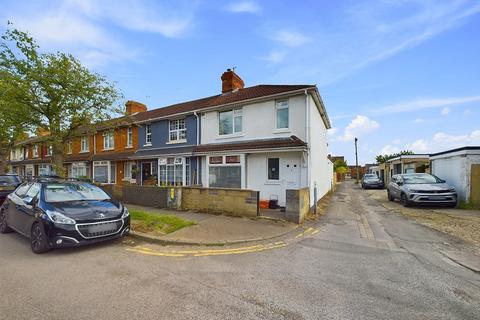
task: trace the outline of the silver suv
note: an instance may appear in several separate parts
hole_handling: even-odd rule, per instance
[[[425,173],[414,173],[410,174],[402,174],[394,175],[387,187],[388,200],[393,201],[398,198],[405,207],[415,204],[441,204],[455,207],[457,203],[457,194],[455,188],[451,187],[444,181],[433,175]]]

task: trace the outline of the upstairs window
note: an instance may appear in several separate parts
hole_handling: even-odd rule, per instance
[[[72,145],[72,141],[68,141],[67,144],[67,152],[68,154],[72,154],[73,150]]]
[[[103,142],[104,150],[109,150],[114,149],[114,132],[112,131],[107,131],[103,133]]]
[[[145,139],[146,145],[151,145],[152,143],[152,134],[151,125],[149,124],[148,123],[145,127]]]
[[[127,128],[127,136],[126,147],[132,147],[133,143],[133,132],[131,127]]]
[[[237,133],[242,133],[243,117],[243,112],[242,108],[237,108],[229,111],[219,112],[219,135],[225,135]]]
[[[289,128],[289,109],[288,100],[282,100],[276,102],[276,128],[279,129],[285,129]]]
[[[51,145],[47,147],[47,156],[51,156],[53,153],[53,145],[52,147]]]
[[[172,142],[182,142],[186,141],[186,126],[185,119],[179,119],[177,120],[171,120],[169,123],[169,141]]]
[[[81,139],[81,148],[80,152],[88,152],[89,150],[89,143],[88,136],[82,136]]]
[[[33,148],[33,157],[37,157],[39,156],[38,151],[38,145],[34,145]]]

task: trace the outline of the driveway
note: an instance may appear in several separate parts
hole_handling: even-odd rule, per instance
[[[203,248],[205,254],[161,255],[162,252],[189,251],[193,248],[165,247],[125,240],[74,250],[61,250],[38,256],[31,254],[26,240],[15,234],[0,235],[0,319],[285,319],[480,319],[480,274],[455,263],[444,255],[442,251],[471,252],[472,246],[453,237],[427,227],[384,207],[366,192],[349,182],[340,185],[323,217],[274,244],[262,243],[248,248],[235,246],[216,248]]]

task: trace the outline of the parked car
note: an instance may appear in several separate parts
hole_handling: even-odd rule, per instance
[[[393,176],[387,188],[387,194],[389,201],[393,201],[399,199],[405,207],[415,204],[440,204],[454,207],[457,203],[457,194],[455,188],[449,185],[443,180],[433,175],[425,173],[414,173],[410,174],[401,174]]]
[[[0,175],[0,205],[3,204],[3,203],[7,196],[11,193],[21,184],[21,180],[19,176],[15,175],[9,175]]]
[[[128,233],[130,229],[130,216],[126,207],[121,203],[113,199],[101,189],[94,185],[84,182],[53,179],[40,179],[34,182],[27,182],[22,184],[12,193],[8,195],[6,200],[0,208],[0,234],[15,231],[30,239],[31,248],[34,253],[42,253],[54,248],[78,246],[96,243],[102,241],[120,238]]]
[[[372,188],[377,188],[382,189],[384,188],[384,184],[382,180],[375,174],[365,174],[362,179],[361,181],[361,185],[363,189]]]

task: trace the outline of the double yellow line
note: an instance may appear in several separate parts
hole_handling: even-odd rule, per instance
[[[155,256],[174,257],[182,257],[191,256],[195,257],[210,256],[224,255],[239,254],[257,252],[269,250],[283,247],[287,246],[287,243],[283,241],[261,245],[257,245],[237,248],[223,249],[199,250],[181,250],[177,251],[165,252],[158,251],[145,247],[140,247],[130,248],[125,250],[129,251],[142,254]]]

